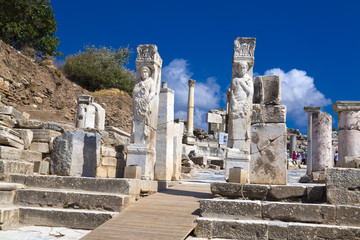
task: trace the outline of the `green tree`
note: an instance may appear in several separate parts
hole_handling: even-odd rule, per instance
[[[61,53],[56,51],[57,46],[60,44],[58,37],[54,36],[57,24],[55,20],[52,7],[49,5],[51,0],[0,0],[0,39],[18,50],[23,50],[26,48],[34,48],[36,55],[40,57],[62,55]]]
[[[128,64],[129,58],[132,52],[128,47],[116,49],[103,47],[99,48],[86,46],[84,52],[80,52],[75,55],[68,56],[63,67],[63,71],[69,79],[77,83],[88,90],[93,91],[110,88],[115,88],[131,93],[135,84],[135,80],[133,72],[126,69],[124,65]]]

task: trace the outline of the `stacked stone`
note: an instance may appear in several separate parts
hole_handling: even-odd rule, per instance
[[[42,159],[41,153],[28,150],[33,139],[32,130],[21,129],[29,120],[26,119],[21,112],[12,107],[1,105],[0,108],[0,180],[8,180],[11,174],[34,174],[34,163],[40,163]]]
[[[263,184],[287,184],[286,147],[286,138],[287,134],[286,123],[286,106],[281,105],[281,83],[280,76],[261,76],[254,78],[254,89],[251,138],[251,150],[250,173],[250,183]]]

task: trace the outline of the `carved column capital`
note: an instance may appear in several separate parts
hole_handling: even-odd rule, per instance
[[[192,87],[194,87],[196,82],[196,80],[189,79],[188,82],[189,88]]]

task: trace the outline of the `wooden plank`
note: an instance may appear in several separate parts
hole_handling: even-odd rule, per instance
[[[184,239],[193,229],[197,225],[194,221],[198,216],[197,214],[199,206],[198,200],[205,198],[212,198],[209,185],[201,184],[179,184],[162,192],[156,193],[145,198],[143,198],[127,207],[124,211],[91,232],[82,238],[86,240],[105,239],[117,239],[121,240],[136,239],[152,240],[153,239],[160,240],[164,239],[168,240],[173,239]]]

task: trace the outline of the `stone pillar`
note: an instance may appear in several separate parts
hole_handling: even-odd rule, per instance
[[[174,90],[167,88],[167,83],[163,81],[162,88],[160,89],[159,100],[159,109],[157,126],[156,145],[156,150],[155,175],[155,180],[167,181],[171,181],[173,173],[173,165],[174,157],[173,159],[174,129]]]
[[[175,181],[179,181],[181,178],[181,171],[182,151],[182,141],[184,129],[184,120],[182,119],[176,119],[174,123],[174,136],[173,151],[174,151],[173,158],[173,171],[172,180]]]
[[[311,175],[313,170],[312,169],[312,128],[312,123],[313,113],[315,112],[319,112],[321,107],[317,106],[305,106],[304,109],[308,114],[308,119],[307,138],[307,175]]]
[[[157,50],[157,45],[139,45],[137,49],[136,70],[137,68],[136,81],[133,92],[133,114],[134,118],[132,128],[131,144],[128,147],[126,166],[141,166],[141,179],[152,180],[154,177],[154,168],[156,156],[156,134],[158,115],[159,97],[161,78],[161,74],[162,60]]]
[[[295,150],[296,152],[296,135],[290,135],[290,146],[289,150],[290,154],[290,158],[292,158],[292,155]]]
[[[249,175],[250,149],[251,127],[252,101],[253,97],[253,78],[254,53],[256,38],[236,38],[234,42],[234,47],[231,88],[229,95],[229,109],[228,132],[229,134],[228,149],[226,157],[226,177],[228,177],[229,169],[235,167],[242,167]]]
[[[261,76],[254,78],[254,95],[252,109],[251,144],[250,178],[250,183],[255,184],[276,184],[287,185],[287,168],[286,145],[286,137],[287,133],[286,122],[286,106],[281,105],[281,81],[280,76],[273,75],[271,76]]]
[[[312,171],[324,171],[328,168],[333,167],[332,143],[332,118],[330,114],[323,112],[313,112],[312,115],[312,155],[311,153],[312,159]]]
[[[336,167],[351,167],[350,162],[353,159],[350,157],[360,157],[360,101],[336,101],[333,106],[335,113],[338,114],[338,154],[339,160]]]
[[[194,113],[194,89],[196,81],[191,79],[188,82],[189,87],[188,102],[187,118],[187,122],[186,127],[187,131],[186,135],[183,142],[189,145],[194,145],[195,143],[195,137],[193,133],[193,129]]]

